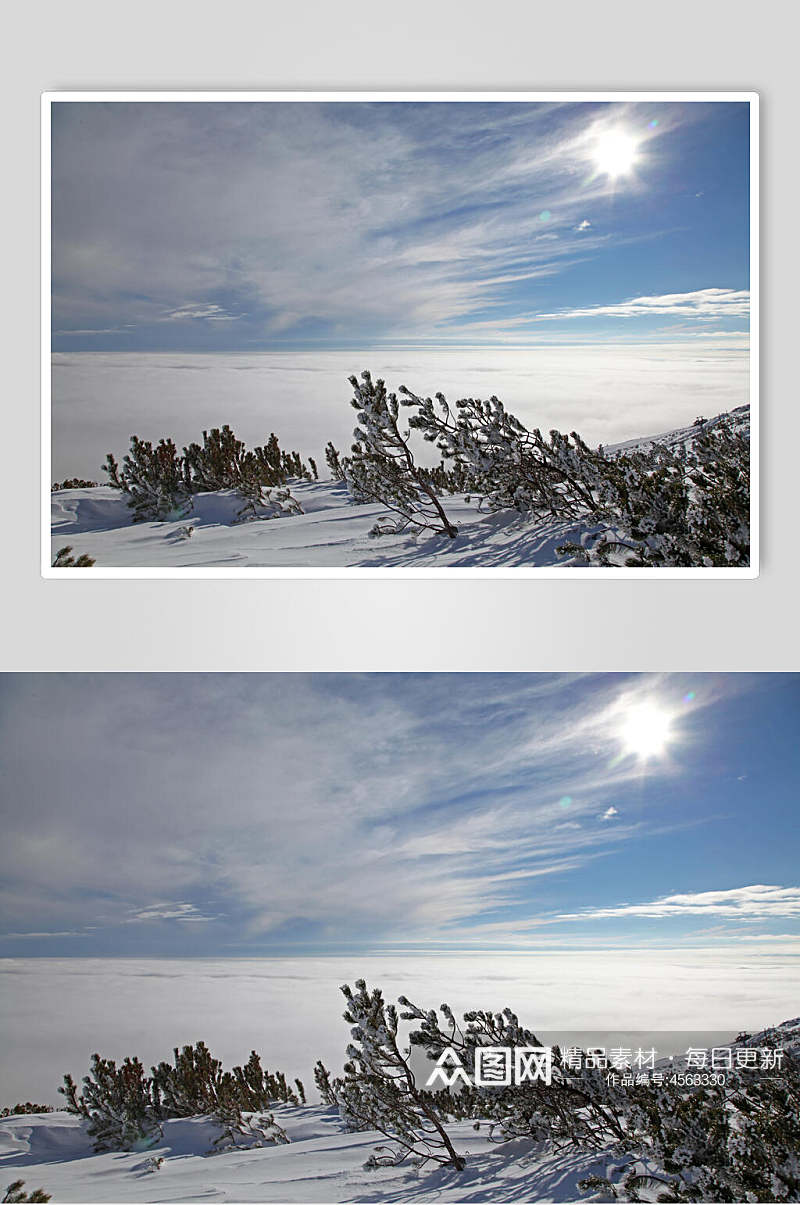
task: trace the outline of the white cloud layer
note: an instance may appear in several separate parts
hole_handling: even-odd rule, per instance
[[[245,1060],[254,1046],[268,1066],[302,1078],[311,1088],[313,1063],[319,1058],[335,1072],[341,1069],[348,1032],[341,1018],[342,1000],[338,985],[362,976],[392,999],[403,993],[423,1007],[437,1007],[445,999],[457,1012],[476,1007],[496,1010],[508,1006],[536,1031],[591,1030],[728,1030],[731,1038],[744,1027],[752,1032],[796,1015],[800,984],[800,959],[797,951],[728,950],[711,947],[699,950],[569,951],[523,955],[399,957],[390,953],[381,956],[252,960],[7,960],[0,963],[0,1076],[6,1100],[64,1101],[55,1091],[66,1071],[78,1079],[86,1072],[93,1051],[118,1060],[135,1053],[149,1066],[170,1055],[174,1046],[202,1038],[227,1067]]]
[[[693,916],[721,916],[744,920],[759,920],[766,917],[800,918],[800,888],[763,885],[751,885],[733,889],[668,895],[647,904],[623,904],[608,908],[587,909],[579,912],[559,914],[558,920],[621,918],[625,917],[662,918]]]
[[[536,315],[537,320],[548,320],[602,317],[620,317],[624,318],[656,316],[677,317],[688,317],[701,320],[728,318],[740,319],[749,315],[750,295],[748,290],[736,290],[721,288],[706,288],[690,292],[637,297],[614,304],[597,305],[581,308],[566,308],[550,313],[543,313]]]
[[[410,349],[291,353],[188,355],[117,353],[58,353],[54,358],[52,378],[52,480],[75,476],[98,480],[107,451],[120,458],[132,433],[153,440],[170,434],[181,447],[209,428],[227,422],[250,446],[261,444],[273,429],[283,444],[311,455],[324,467],[323,448],[330,438],[341,450],[350,447],[354,423],[347,376],[368,367],[395,389],[402,384],[425,396],[441,390],[450,398],[497,395],[528,427],[576,429],[592,444],[616,442],[688,425],[699,414],[711,416],[749,401],[747,340],[709,343],[489,349]]]

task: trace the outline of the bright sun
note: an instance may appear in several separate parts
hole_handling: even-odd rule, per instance
[[[633,706],[629,709],[624,720],[621,735],[626,752],[644,759],[663,754],[671,736],[671,719],[667,713],[654,705],[642,704]]]
[[[612,179],[627,175],[631,172],[635,163],[638,149],[636,140],[629,134],[621,130],[607,131],[599,137],[593,149],[593,157],[598,171],[605,174]]]

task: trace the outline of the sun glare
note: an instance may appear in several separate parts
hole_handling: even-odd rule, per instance
[[[630,707],[624,719],[621,736],[626,752],[644,759],[663,754],[671,736],[671,720],[669,714],[657,707],[647,703]]]
[[[593,152],[593,157],[598,171],[613,179],[630,174],[636,162],[638,145],[635,139],[627,132],[620,130],[611,130],[601,135],[596,142]]]

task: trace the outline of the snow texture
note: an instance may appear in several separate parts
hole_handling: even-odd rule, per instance
[[[64,1112],[13,1117],[0,1121],[0,1164],[8,1182],[23,1178],[26,1192],[42,1186],[58,1202],[214,1201],[219,1202],[398,1202],[439,1200],[469,1202],[525,1200],[568,1201],[588,1199],[577,1189],[577,1181],[588,1174],[606,1175],[612,1160],[594,1152],[553,1153],[524,1139],[493,1145],[484,1131],[475,1132],[470,1121],[447,1126],[458,1153],[468,1155],[467,1168],[460,1174],[449,1168],[382,1168],[368,1172],[362,1167],[383,1135],[369,1131],[348,1134],[335,1106],[277,1107],[273,1114],[290,1139],[290,1144],[206,1155],[220,1127],[203,1116],[164,1122],[162,1140],[145,1151],[94,1154],[84,1123]],[[164,1161],[155,1171],[150,1169],[159,1157]]]

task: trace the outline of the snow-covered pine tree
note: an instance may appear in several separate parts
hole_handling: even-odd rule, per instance
[[[55,1110],[53,1106],[30,1102],[19,1102],[12,1106],[0,1108],[0,1119],[21,1115],[45,1113],[51,1113]]]
[[[628,1089],[629,1101],[624,1142],[619,1147],[629,1155],[612,1180],[593,1176],[578,1184],[585,1191],[605,1190],[617,1198],[633,1202],[648,1199],[679,1201],[800,1201],[800,1063],[789,1051],[783,1051],[782,1068],[766,1072],[734,1069],[724,1072],[724,1084],[687,1088],[667,1082],[660,1088],[650,1086]]]
[[[448,518],[431,481],[417,465],[409,442],[409,432],[401,431],[399,423],[399,403],[396,394],[388,394],[383,379],[372,380],[370,372],[363,371],[360,382],[354,375],[349,378],[354,391],[353,406],[358,413],[358,425],[354,431],[354,441],[347,469],[347,482],[357,500],[378,501],[396,516],[394,520],[376,523],[371,535],[403,532],[408,526],[425,529],[454,538],[458,530]]]
[[[260,1147],[267,1144],[289,1142],[285,1132],[276,1122],[272,1113],[261,1113],[274,1100],[297,1104],[299,1098],[288,1087],[282,1073],[270,1073],[262,1068],[259,1056],[253,1050],[245,1067],[235,1066],[232,1072],[225,1071],[203,1042],[174,1049],[174,1064],[163,1062],[152,1069],[152,1092],[161,1117],[212,1116],[223,1129],[213,1144],[211,1153],[237,1148]]]
[[[1,1200],[6,1205],[21,1205],[21,1203],[47,1203],[53,1198],[41,1188],[33,1190],[29,1193],[24,1192],[24,1180],[20,1179],[10,1183],[7,1187]]]
[[[179,455],[172,439],[161,439],[156,447],[134,435],[131,439],[129,452],[124,456],[122,470],[110,452],[103,470],[109,474],[109,483],[126,494],[133,513],[133,522],[160,521],[184,517],[193,507],[191,489],[184,474],[184,459]]]
[[[324,1104],[332,1106],[337,1104],[336,1088],[335,1085],[336,1081],[332,1081],[330,1073],[321,1060],[317,1060],[314,1069],[314,1078],[317,1089]]]
[[[238,511],[234,522],[239,523],[257,520],[281,518],[303,513],[302,507],[287,486],[267,488],[262,485],[257,474],[245,471],[240,481],[237,491],[243,501],[243,506]]]
[[[332,441],[328,441],[325,448],[325,458],[333,480],[337,481],[341,481],[345,480],[345,472],[340,454],[334,445]]]
[[[63,490],[96,488],[99,484],[95,481],[79,478],[73,478],[67,479],[61,482],[53,482],[51,486],[51,492],[55,492]]]
[[[398,391],[408,399],[404,404],[415,408],[408,426],[420,431],[426,441],[434,443],[446,461],[453,462],[460,488],[485,500],[490,510],[513,508],[523,513],[554,517],[573,517],[593,508],[595,501],[585,470],[591,452],[573,432],[571,437],[553,430],[546,440],[538,429],[530,431],[493,396],[487,401],[473,398],[458,399],[453,410],[442,393],[436,393],[435,399],[419,397],[404,386]]]
[[[501,1141],[522,1137],[564,1145],[600,1147],[624,1138],[623,1116],[626,1098],[624,1092],[609,1086],[598,1069],[583,1068],[576,1072],[568,1068],[558,1045],[552,1051],[552,1077],[550,1085],[531,1078],[510,1086],[463,1086],[455,1097],[449,1090],[436,1092],[436,1110],[486,1121],[491,1135]],[[398,1002],[403,1009],[400,1019],[419,1022],[419,1028],[410,1032],[410,1045],[421,1047],[433,1064],[449,1049],[457,1055],[471,1083],[475,1079],[477,1049],[481,1047],[517,1048],[542,1046],[535,1034],[522,1025],[513,1011],[470,1010],[463,1014],[463,1025],[458,1022],[452,1009],[445,1003],[437,1010],[423,1010],[401,995]]]
[[[699,564],[715,566],[748,565],[750,560],[750,435],[737,427],[732,417],[713,424],[706,423],[691,443],[689,475],[692,491],[690,517],[693,546]]]
[[[419,1088],[409,1061],[410,1051],[402,1051],[398,1043],[398,1014],[395,1006],[385,1004],[380,989],[368,990],[364,980],[356,980],[355,991],[345,984],[341,989],[347,1002],[344,1018],[351,1026],[351,1042],[348,1046],[344,1080],[337,1082],[339,1106],[345,1121],[355,1129],[376,1129],[390,1141],[377,1147],[365,1166],[398,1165],[410,1158],[418,1165],[433,1162],[462,1170],[466,1162],[455,1150],[439,1115],[430,1102],[429,1095]]]
[[[251,1149],[276,1144],[288,1144],[290,1140],[285,1131],[276,1121],[272,1113],[244,1117],[240,1110],[234,1108],[226,1112],[222,1109],[213,1116],[224,1125],[222,1132],[213,1142],[212,1147],[207,1154],[218,1154],[237,1149]]]
[[[76,557],[72,555],[74,550],[70,544],[59,549],[52,563],[52,567],[91,567],[96,563],[94,558],[85,553],[82,553]]]
[[[553,429],[546,438],[538,429],[529,430],[496,399],[458,399],[453,410],[442,393],[422,399],[404,386],[399,391],[415,411],[409,421],[457,470],[458,488],[481,497],[491,511],[510,508],[538,517],[581,519],[596,528],[579,544],[563,544],[563,555],[599,565],[663,566],[744,565],[749,564],[749,438],[732,419],[695,420],[696,433],[685,448],[660,445],[611,455],[589,447],[576,431],[567,435]]]
[[[214,1151],[234,1147],[261,1146],[273,1142],[288,1142],[287,1136],[271,1114],[262,1112],[275,1102],[297,1105],[306,1099],[302,1083],[297,1079],[293,1090],[282,1073],[264,1070],[255,1051],[245,1065],[226,1072],[203,1042],[174,1049],[174,1063],[162,1062],[147,1076],[139,1059],[126,1058],[121,1066],[94,1054],[89,1076],[84,1077],[81,1094],[71,1076],[67,1074],[59,1091],[66,1097],[66,1110],[88,1120],[87,1133],[95,1139],[95,1150],[127,1150],[140,1143],[150,1143],[161,1135],[160,1123],[170,1117],[212,1116],[221,1126],[221,1134],[214,1144]]]
[[[251,1113],[266,1108],[275,1102],[298,1105],[304,1095],[302,1084],[297,1080],[298,1092],[289,1087],[284,1073],[263,1068],[258,1054],[253,1050],[245,1066],[236,1066],[229,1072],[223,1070],[222,1063],[213,1057],[204,1042],[173,1050],[173,1063],[162,1062],[152,1069],[153,1096],[160,1114],[167,1117],[181,1117],[215,1112],[220,1101],[232,1098],[241,1110]]]
[[[93,1140],[95,1151],[128,1150],[141,1143],[154,1144],[161,1135],[159,1111],[152,1098],[149,1080],[141,1063],[137,1058],[126,1058],[118,1068],[114,1060],[105,1059],[94,1053],[89,1073],[84,1079],[80,1096],[70,1074],[64,1077],[64,1085],[57,1090],[66,1097],[66,1110],[88,1120],[87,1133]]]
[[[185,477],[192,492],[211,492],[238,487],[242,474],[242,463],[246,453],[245,443],[237,438],[228,424],[220,428],[213,428],[209,431],[203,431],[203,444],[194,442],[183,448]]]
[[[743,566],[749,564],[750,454],[749,437],[728,417],[704,424],[686,446],[671,448],[657,443],[645,449],[605,457],[594,466],[598,470],[593,485],[598,505],[592,516],[598,528],[579,545],[568,543],[557,550],[587,563],[653,567]]]

